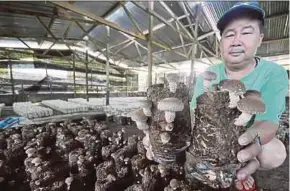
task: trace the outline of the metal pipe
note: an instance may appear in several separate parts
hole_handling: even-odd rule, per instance
[[[76,89],[75,76],[75,54],[73,51],[73,78],[74,92],[74,96],[76,99]]]
[[[86,44],[86,59],[85,63],[86,67],[86,100],[89,101],[88,90],[88,48],[87,50],[88,46],[88,41]]]
[[[148,42],[148,82],[147,87],[150,87],[152,84],[152,66],[153,62],[152,51],[152,36],[153,20],[153,16],[151,15],[149,15],[149,25]],[[149,3],[149,11],[152,11],[154,7],[154,2],[152,1],[147,2]]]
[[[109,44],[110,32],[110,28],[108,27],[106,27],[107,31],[106,47],[106,105],[109,105],[109,93],[110,95],[109,87],[110,83],[109,78],[109,66],[110,68],[109,63],[110,65],[109,58]]]
[[[15,95],[14,82],[13,75],[12,64],[10,58],[10,53],[8,53],[9,68],[10,70],[10,79],[12,91],[13,97],[13,102],[17,100],[15,100]]]
[[[45,64],[46,76],[47,78],[48,76],[47,65],[47,61]]]
[[[190,71],[189,84],[188,82],[189,86],[189,95],[191,98],[193,91],[192,93],[194,86],[194,71],[195,55],[197,46],[195,45],[194,44],[192,48],[191,61],[191,66]]]
[[[52,93],[52,85],[50,80],[49,84],[50,90],[50,98],[52,99],[53,98]]]
[[[92,88],[92,68],[91,70],[91,90]]]

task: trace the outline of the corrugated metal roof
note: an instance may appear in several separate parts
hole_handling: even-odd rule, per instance
[[[8,7],[23,11],[27,14],[8,13],[0,12],[0,36],[22,36],[33,37],[50,36],[41,24],[37,22],[34,16],[27,15],[31,11],[35,14],[43,15],[42,20],[46,26],[50,27],[52,33],[58,38],[62,38],[70,23],[70,21],[63,19],[50,19],[59,15],[71,18],[86,20],[91,20],[79,14],[58,7],[54,4],[50,2],[0,2],[0,6]],[[265,36],[264,40],[268,44],[262,44],[258,52],[260,55],[269,54],[282,54],[289,52],[289,40],[279,41],[270,41],[268,40],[284,39],[289,37],[289,1],[270,2],[264,1],[259,3],[266,13],[265,30]],[[106,15],[105,19],[114,23],[125,29],[134,33],[139,33],[121,5],[117,10],[111,12],[112,8],[118,4],[117,1],[103,1],[93,2],[81,1],[83,2],[74,1],[69,3],[81,10],[84,10],[98,16],[102,16]],[[200,16],[200,20],[198,32],[200,36],[213,30],[207,18],[209,16],[213,19],[215,24],[220,16],[236,2],[230,1],[209,1],[202,4],[211,11],[208,13],[202,12]],[[162,44],[172,47],[180,46],[181,42],[179,34],[167,26],[153,32],[153,40]],[[125,6],[133,16],[140,27],[142,31],[148,30],[148,22],[149,14],[135,5],[131,2],[125,2]],[[89,45],[93,50],[97,50],[95,44],[105,49],[106,37],[106,27],[103,25],[99,25],[92,30],[89,34],[94,39],[94,43],[90,42]],[[114,58],[118,59],[125,58],[140,59],[134,43],[120,51]],[[111,28],[109,43],[112,46],[128,40],[126,36]],[[67,33],[67,38],[71,38],[78,39],[83,37],[84,33],[74,22]],[[166,20],[173,19],[167,11],[160,2],[154,2],[154,11]],[[177,17],[184,15],[183,9],[180,2],[164,2]],[[185,59],[172,51],[163,52],[162,56],[169,62]],[[215,36],[207,36],[207,42],[203,43],[206,47],[214,52]],[[85,30],[89,30],[94,25],[91,23],[78,22]],[[191,8],[192,13],[195,17],[195,10],[196,2],[187,2]],[[148,2],[135,2],[146,10],[149,4]],[[147,42],[139,39],[134,39],[139,43],[147,48]],[[141,56],[147,56],[147,51],[140,47]],[[110,49],[111,52],[115,52],[126,44]],[[185,18],[179,21],[185,25],[189,25],[188,20]],[[154,18],[154,26],[161,24],[160,20]],[[160,47],[152,46],[153,52],[162,50]],[[184,37],[185,44],[192,43],[190,39]],[[191,21],[194,22],[196,18],[190,17]],[[183,52],[183,48],[178,49],[178,51]],[[171,22],[174,27],[176,22]],[[187,27],[190,33],[192,31]]]
[[[2,36],[23,36],[32,37],[36,36],[39,37],[44,36],[46,32],[44,28],[38,23],[34,17],[30,16],[15,14],[1,13],[0,11],[0,29],[1,27],[0,34]]]

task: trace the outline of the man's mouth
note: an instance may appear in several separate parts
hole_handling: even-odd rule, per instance
[[[244,51],[232,51],[228,53],[232,56],[238,56],[244,53]]]

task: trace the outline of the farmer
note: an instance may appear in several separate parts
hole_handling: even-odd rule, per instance
[[[273,62],[267,61],[255,55],[262,42],[264,36],[263,31],[265,14],[257,2],[244,2],[236,4],[231,8],[225,12],[223,16],[218,20],[217,26],[220,31],[221,36],[220,47],[220,52],[223,59],[223,63],[212,66],[208,70],[216,73],[218,77],[216,83],[224,79],[235,79],[240,80],[245,84],[246,89],[257,90],[262,94],[262,100],[266,106],[266,112],[263,114],[256,115],[253,125],[243,134],[239,137],[238,141],[240,145],[247,146],[236,155],[240,162],[247,162],[246,166],[237,172],[237,177],[236,186],[238,190],[254,190],[255,184],[252,174],[259,170],[269,170],[280,166],[284,161],[286,157],[286,151],[282,142],[275,137],[279,122],[279,117],[285,109],[285,98],[288,91],[288,79],[286,70],[281,66]],[[191,104],[192,109],[196,107],[196,98],[204,92],[203,87],[203,79],[200,75],[197,79]],[[257,134],[260,136],[261,144],[257,144],[253,143],[254,139]]]

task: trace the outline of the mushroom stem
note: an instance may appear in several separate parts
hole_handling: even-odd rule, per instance
[[[172,123],[174,121],[175,117],[175,112],[169,111],[165,111],[165,118],[167,123]]]
[[[240,99],[239,100],[239,96],[238,96],[234,93],[233,92],[229,92],[230,101],[229,106],[229,108],[236,108],[237,107],[237,103]]]
[[[150,107],[146,107],[142,109],[144,110],[143,111],[146,116],[150,117],[152,113],[151,114],[151,110]]]
[[[145,149],[147,150],[151,147],[150,146],[149,134],[147,135],[146,133],[146,137],[145,135],[142,141],[143,144]]]
[[[146,158],[149,160],[153,160],[153,154],[151,150],[152,149],[147,149],[146,154]]]
[[[244,126],[246,125],[249,120],[250,122],[250,120],[252,116],[253,115],[251,115],[247,113],[245,113],[243,112],[239,117],[235,119],[235,123],[233,123],[237,126]]]
[[[210,87],[210,81],[208,80],[204,80],[204,84],[203,82],[204,86],[204,89],[207,93],[209,91]]]
[[[175,82],[170,82],[168,83],[169,85],[170,92],[175,93],[177,88],[177,83]]]
[[[148,130],[149,128],[148,124],[144,121],[136,121],[137,128],[141,130]]]

